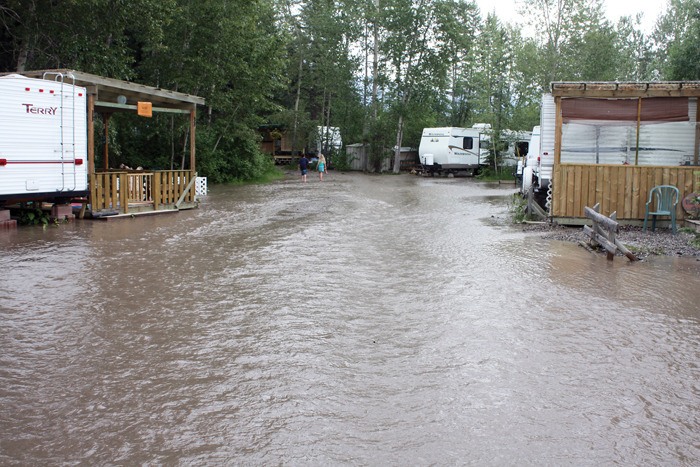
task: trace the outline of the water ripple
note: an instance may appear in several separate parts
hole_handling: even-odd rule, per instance
[[[693,464],[700,454],[696,440],[700,425],[700,314],[700,265],[664,257],[640,263],[609,262],[572,244],[549,241],[483,220],[504,215],[507,189],[481,185],[470,179],[426,179],[418,177],[377,177],[337,173],[323,184],[287,181],[265,186],[213,187],[205,204],[196,211],[120,223],[89,222],[4,237],[0,265],[6,272],[0,302],[0,462],[7,465],[60,464],[247,464],[336,465]]]

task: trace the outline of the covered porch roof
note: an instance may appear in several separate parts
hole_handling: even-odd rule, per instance
[[[95,99],[94,110],[99,111],[107,110],[116,111],[134,111],[138,102],[152,102],[154,111],[188,113],[198,105],[205,105],[205,98],[183,93],[159,88],[100,76],[69,69],[51,69],[21,72],[23,76],[52,80],[60,80],[86,88]]]
[[[638,98],[661,97],[700,97],[700,81],[653,81],[649,82],[551,82],[551,92],[553,96],[566,97],[612,98]]]
[[[88,133],[88,174],[95,174],[94,112],[101,113],[105,122],[105,135],[108,135],[109,119],[110,115],[117,112],[138,113],[138,103],[150,103],[152,113],[165,113],[190,114],[190,171],[195,172],[195,129],[196,109],[197,105],[205,105],[205,98],[188,94],[121,80],[104,77],[70,69],[46,69],[40,70],[25,71],[17,73],[28,77],[56,81],[61,81],[86,88],[87,93]],[[107,144],[105,144],[104,151],[105,166],[107,166],[109,157]]]

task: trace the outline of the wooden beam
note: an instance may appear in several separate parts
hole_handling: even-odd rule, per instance
[[[612,98],[636,98],[659,97],[700,97],[700,81],[667,81],[665,82],[553,82],[551,86],[552,96],[571,97]]]
[[[107,108],[111,108],[124,111],[137,111],[137,105],[123,104],[114,103],[102,101],[97,101],[95,105],[97,107]],[[190,114],[190,109],[181,109],[158,107],[153,107],[152,112],[163,113]]]
[[[193,187],[193,186],[196,181],[197,174],[193,172],[193,175],[190,180],[187,186],[180,196],[178,200],[175,204],[175,208],[179,209],[187,194]]]
[[[602,224],[605,229],[612,232],[617,231],[618,227],[618,223],[615,221],[597,212],[593,209],[588,206],[584,207],[584,212],[587,217],[600,224]]]
[[[100,76],[69,69],[54,69],[50,70],[35,70],[25,71],[20,74],[25,76],[42,79],[54,79],[61,75],[66,82],[87,88],[104,102],[108,101],[116,103],[117,96],[122,95],[130,97],[132,101],[146,101],[155,103],[160,107],[165,107],[175,109],[186,109],[193,105],[205,105],[205,98],[188,94],[130,82]],[[10,72],[1,72],[0,76],[10,74]]]
[[[128,92],[151,95],[168,100],[204,105],[205,101],[204,98],[174,91],[166,90],[150,86],[100,76],[82,72],[75,70],[54,70],[61,73],[67,77],[74,77],[77,84],[82,86],[89,85],[96,85],[101,89],[108,88],[122,92]],[[35,72],[43,75],[44,71]]]
[[[589,237],[596,243],[603,247],[607,252],[613,254],[616,252],[617,248],[615,244],[610,242],[604,235],[602,235],[595,231],[595,229],[587,225],[583,225],[583,230],[584,234]]]
[[[615,240],[615,244],[620,251],[631,261],[638,261],[638,258],[629,250],[616,238]]]

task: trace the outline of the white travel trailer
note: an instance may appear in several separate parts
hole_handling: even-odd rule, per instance
[[[542,98],[540,121],[540,125],[533,128],[532,134],[522,173],[522,193],[527,194],[532,189],[536,193],[544,193],[549,186],[552,175],[554,158],[555,115],[556,111],[553,96],[545,93]]]
[[[519,162],[523,161],[527,153],[532,135],[532,132],[528,131],[515,131],[506,129],[501,131],[501,141],[507,144],[506,150],[501,153],[501,157],[500,166],[510,166],[515,167]]]
[[[485,157],[482,157],[480,145],[481,139],[481,130],[476,128],[441,127],[443,128],[424,128],[419,147],[419,159],[425,171],[431,174],[444,172],[449,174],[453,174],[462,171],[473,176],[485,162]]]
[[[323,153],[327,155],[334,151],[339,151],[342,147],[342,140],[339,127],[322,126],[318,126],[316,136],[316,153]]]
[[[87,195],[87,152],[86,89],[69,83],[70,79],[57,75],[55,80],[36,79],[13,74],[0,77],[0,206],[14,202],[48,200],[64,203],[72,198]]]
[[[520,184],[521,190],[523,193],[527,193],[531,187],[532,183],[532,168],[536,162],[529,162],[530,157],[535,161],[539,151],[540,131],[540,125],[536,125],[532,129],[527,150],[524,155],[517,160],[516,177]],[[523,183],[524,179],[525,165],[527,165],[531,168],[528,171],[528,179],[527,186]]]

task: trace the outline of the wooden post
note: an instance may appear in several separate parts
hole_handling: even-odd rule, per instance
[[[88,173],[89,175],[95,173],[95,162],[94,139],[94,115],[95,95],[93,92],[89,92],[87,96],[88,107],[87,110],[87,129]]]
[[[617,249],[616,240],[616,233],[618,229],[616,224],[614,229],[609,230],[607,233],[607,238],[610,243]],[[615,251],[607,251],[607,259],[611,261],[614,259]],[[609,216],[612,221],[616,222],[616,211]]]
[[[128,181],[126,172],[119,175],[119,189],[120,209],[121,213],[126,214],[128,213]]]
[[[152,195],[154,207],[154,210],[158,210],[160,205],[162,196],[161,191],[161,173],[156,171],[153,176],[153,186]]]
[[[111,115],[110,113],[101,113],[104,125],[104,137],[103,162],[103,167],[105,171],[109,169],[109,122]]]
[[[554,167],[552,168],[559,166],[561,161],[562,135],[563,119],[562,115],[561,102],[562,97],[558,96],[555,99],[555,125],[554,158]]]
[[[695,124],[696,124],[695,140],[694,153],[694,165],[699,165],[700,140],[700,115],[697,115]]]
[[[193,107],[190,113],[190,175],[193,181],[195,180],[197,175],[196,168],[196,148],[195,144],[196,126],[196,106],[193,105]],[[191,201],[193,201],[195,197],[195,192],[196,188],[194,182],[190,188],[191,192]],[[274,148],[274,141],[273,146]]]
[[[196,106],[194,106],[190,112],[190,170],[194,175],[196,168],[195,161],[195,151],[196,117]]]
[[[638,98],[637,121],[636,137],[635,160],[635,165],[638,165],[639,153],[639,146],[640,134],[641,120],[642,102],[642,98],[640,97]]]
[[[89,173],[89,188],[90,192],[88,201],[89,201],[91,207],[91,211],[95,211],[96,209],[95,203],[97,199],[97,179],[95,173]]]

